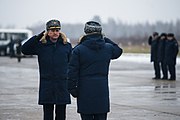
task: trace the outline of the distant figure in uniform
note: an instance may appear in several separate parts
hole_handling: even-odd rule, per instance
[[[167,39],[165,47],[165,63],[167,64],[169,73],[170,73],[170,77],[169,80],[176,80],[176,67],[175,69],[177,55],[179,51],[179,48],[177,40],[175,38],[173,33],[169,33],[167,36]]]
[[[68,83],[67,79],[68,77],[67,70],[72,48],[70,43],[68,43],[65,34],[60,31],[61,28],[60,21],[56,20],[51,20],[46,23],[46,28],[47,32],[46,33],[42,32],[38,35],[36,37],[36,35],[31,38],[26,42],[23,44],[22,49],[22,53],[26,54],[27,55],[37,55],[38,57],[39,68],[40,76],[39,100],[39,105],[43,105],[43,109],[44,115],[43,113],[44,120],[53,120],[54,118],[54,110],[55,112],[55,120],[65,120],[66,118],[66,104],[70,104],[70,95],[67,87]]]
[[[158,49],[159,36],[157,35],[160,35],[156,32],[154,32],[152,37],[151,35],[148,40],[148,42],[151,47],[151,63],[152,61],[154,65],[155,77],[151,78],[154,79],[160,79],[161,77],[160,68],[160,64],[157,58],[158,50]]]
[[[16,55],[19,63],[20,61],[21,63],[21,56],[22,58],[21,53],[21,49],[22,45],[21,40],[18,40],[17,46],[16,48],[16,52],[17,54]]]
[[[14,57],[15,56],[14,43],[13,37],[11,37],[9,45],[10,58]]]
[[[162,71],[163,77],[161,79],[163,80],[168,79],[167,66],[165,63],[165,58],[164,60],[165,56],[165,46],[167,39],[167,34],[165,33],[161,33],[159,40],[157,54],[157,59],[160,64],[160,67]]]
[[[102,28],[100,24],[94,21],[90,21],[85,24],[85,26],[84,31],[86,35],[85,35],[81,38],[80,39],[79,44],[73,49],[70,61],[68,73],[69,75],[69,82],[68,87],[70,94],[76,98],[77,98],[77,108],[78,113],[80,113],[82,120],[106,120],[107,118],[107,114],[110,110],[109,92],[108,81],[108,77],[110,60],[113,59],[117,59],[122,54],[122,50],[119,46],[109,39],[103,36],[101,32]]]

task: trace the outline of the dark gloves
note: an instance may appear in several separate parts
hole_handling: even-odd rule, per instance
[[[149,36],[148,40],[148,44],[151,45],[152,41],[152,36]]]
[[[36,40],[38,40],[38,41],[44,36],[45,30],[43,31],[39,34],[36,36]]]
[[[70,94],[75,98],[77,98],[78,94],[77,92],[77,88],[76,88],[69,90]]]

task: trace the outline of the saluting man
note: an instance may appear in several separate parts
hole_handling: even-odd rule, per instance
[[[148,42],[151,47],[151,62],[153,62],[155,74],[155,77],[151,78],[154,79],[160,79],[161,78],[160,67],[160,62],[158,60],[158,49],[159,35],[156,31],[155,33],[154,31],[153,36],[150,36]]]
[[[61,27],[60,22],[57,20],[51,20],[46,23],[46,28],[47,32],[45,34],[43,30],[43,32],[36,36],[36,35],[29,39],[22,47],[22,53],[28,55],[37,55],[38,57],[39,68],[40,76],[39,97],[39,104],[44,106],[43,107],[44,115],[44,120],[53,120],[54,108],[55,106],[55,120],[65,120],[66,116],[66,104],[70,104],[70,95],[67,88],[67,71],[69,59],[71,52],[72,48],[70,43],[68,43],[65,34],[60,31]]]

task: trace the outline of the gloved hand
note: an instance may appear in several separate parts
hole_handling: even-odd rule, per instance
[[[151,45],[152,41],[152,36],[149,36],[148,40],[148,44]]]
[[[152,36],[149,36],[148,40],[152,40]]]
[[[45,30],[43,31],[39,34],[37,35],[36,40],[38,40],[38,41],[44,36]]]
[[[105,43],[109,43],[113,45],[116,45],[116,43],[115,43],[108,38],[106,37],[104,37]]]
[[[70,94],[75,98],[77,98],[78,95],[77,90],[76,88],[74,89],[69,90]]]

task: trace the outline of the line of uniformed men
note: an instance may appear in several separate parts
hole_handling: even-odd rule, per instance
[[[155,77],[152,79],[161,79],[165,80],[167,79],[172,80],[176,80],[176,67],[175,69],[176,64],[176,60],[179,49],[177,39],[176,41],[175,37],[173,33],[167,33],[169,34],[163,33],[161,33],[160,37],[159,34],[156,32],[154,32],[152,36],[149,37],[148,42],[151,47],[151,62],[153,62],[154,66],[155,73]],[[161,69],[162,71],[163,76],[161,78]],[[168,77],[168,71],[170,75],[169,79]]]

